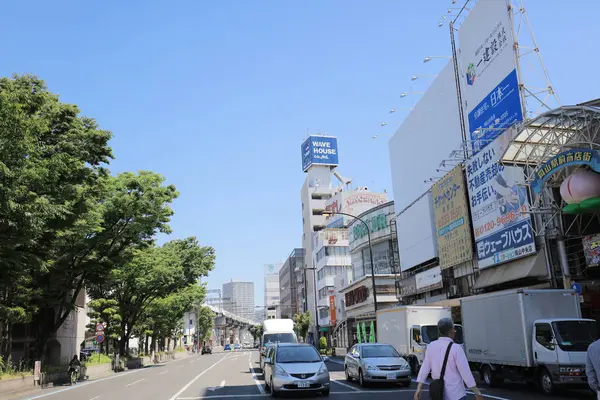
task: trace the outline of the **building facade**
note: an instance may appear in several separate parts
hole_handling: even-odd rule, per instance
[[[279,271],[279,282],[280,298],[279,311],[282,317],[292,318],[293,316],[301,311],[298,305],[298,286],[302,284],[302,280],[297,278],[302,277],[301,273],[304,263],[304,249],[298,248],[293,250]]]
[[[279,272],[282,266],[281,264],[269,264],[264,266],[264,297],[265,317],[267,320],[269,316],[276,315],[276,311],[281,301],[280,300]],[[269,312],[274,310],[274,313]]]
[[[224,284],[223,283],[222,294],[223,308],[233,314],[250,320],[254,319],[255,304],[254,289],[254,283],[233,280]]]

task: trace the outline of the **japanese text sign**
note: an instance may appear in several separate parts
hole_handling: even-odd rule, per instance
[[[595,171],[600,172],[600,152],[592,149],[570,149],[560,153],[553,157],[538,168],[535,173],[535,180],[531,183],[531,187],[536,193],[540,193],[543,187],[543,183],[556,172],[568,166],[588,165]]]
[[[470,224],[464,180],[461,166],[457,166],[444,177],[432,186],[432,198],[437,237],[439,263],[442,270],[472,259],[473,254],[471,239]]]
[[[528,236],[532,231],[527,190],[524,181],[524,173],[520,167],[506,166],[499,163],[502,143],[500,137],[495,140],[472,158],[467,165],[467,184],[471,209],[471,216],[477,250],[478,265],[480,269],[488,267],[517,258],[526,256],[535,252],[534,238]],[[528,233],[519,233],[515,230],[522,228],[525,224],[529,227]]]

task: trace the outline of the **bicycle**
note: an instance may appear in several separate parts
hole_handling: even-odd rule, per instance
[[[71,386],[77,383],[79,376],[80,367],[79,366],[69,367],[69,381]]]

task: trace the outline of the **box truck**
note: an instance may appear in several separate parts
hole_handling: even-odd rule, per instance
[[[266,346],[270,343],[297,343],[297,337],[294,330],[294,323],[292,319],[268,319],[263,322],[263,331],[261,339],[259,361],[260,368],[263,369],[264,365],[263,363],[266,350]]]
[[[597,338],[596,321],[581,318],[580,301],[576,292],[569,290],[548,290],[516,290],[469,297],[461,300],[461,309],[465,351],[472,369],[479,372],[486,385],[499,386],[506,380],[522,380],[532,383],[536,383],[543,393],[548,394],[555,392],[557,386],[577,385],[586,385],[585,368],[587,347]]]
[[[377,341],[381,343],[391,344],[400,354],[406,357],[414,374],[416,374],[423,362],[426,348],[431,341],[437,340],[439,333],[438,334],[437,324],[440,319],[446,317],[451,318],[451,309],[448,307],[426,306],[401,306],[399,307],[377,311],[376,319]],[[460,338],[457,342],[461,342]]]

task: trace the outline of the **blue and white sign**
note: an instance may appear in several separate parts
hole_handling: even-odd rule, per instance
[[[461,87],[464,88],[465,107],[468,117],[470,137],[474,154],[486,146],[505,129],[523,119],[521,105],[516,67],[516,54],[514,48],[515,43],[508,0],[478,0],[459,29],[459,54],[462,83]]]
[[[574,282],[573,282],[570,287],[572,290],[576,291],[578,295],[581,295],[582,293],[582,288],[578,283]]]
[[[302,151],[302,163],[303,171],[306,172],[309,167],[313,165],[321,165],[338,166],[338,157],[337,138],[333,137],[317,136],[310,136],[302,145],[301,149]]]
[[[478,267],[482,269],[531,254],[536,251],[532,234],[528,195],[525,183],[525,177],[521,167],[505,166],[499,162],[504,137],[498,137],[468,161],[466,169],[468,191],[471,208],[471,216],[478,257]]]
[[[522,121],[523,117],[516,69],[512,69],[514,70],[492,90],[468,115],[469,129],[472,149],[474,155],[478,152],[502,133],[508,128],[514,124]]]

